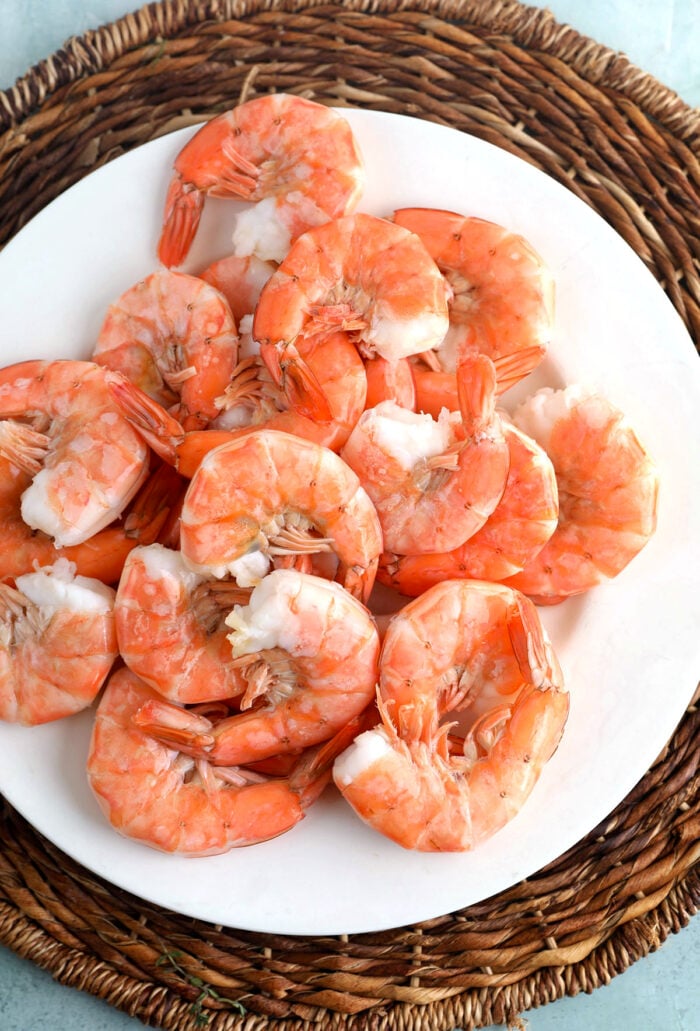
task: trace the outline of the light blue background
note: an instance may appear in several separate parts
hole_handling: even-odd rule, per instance
[[[700,1028],[700,916],[681,932],[671,936],[659,950],[643,959],[591,995],[570,996],[525,1014],[529,1031],[695,1031]],[[700,105],[700,0],[554,0],[546,5],[560,21],[612,48],[624,51],[633,62],[676,91],[691,105]],[[134,1031],[144,1025],[88,994],[61,985],[31,963],[0,947],[0,1031],[54,1031]],[[60,47],[65,39],[118,18],[137,7],[123,0],[0,0],[0,88],[8,87],[31,66]]]

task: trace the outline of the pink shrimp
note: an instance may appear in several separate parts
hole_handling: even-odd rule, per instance
[[[321,752],[302,755],[297,765],[286,778],[269,778],[241,768],[212,767],[206,760],[195,760],[150,736],[135,720],[139,710],[159,697],[130,670],[122,668],[112,675],[98,706],[91,740],[87,768],[89,784],[107,820],[120,833],[158,850],[195,857],[221,854],[233,848],[267,840],[293,828],[322,791],[328,779],[326,756]]]
[[[15,588],[0,582],[0,719],[27,725],[35,725],[64,718],[85,709],[92,703],[106,678],[117,656],[117,644],[113,613],[114,591],[98,580],[75,575],[75,565],[60,557],[52,566],[45,567],[17,578]]]
[[[418,409],[436,414],[443,405],[453,409],[455,394],[454,375],[461,359],[467,354],[478,352],[494,359],[528,348],[533,356],[529,371],[543,359],[550,342],[553,322],[554,289],[552,276],[540,257],[523,237],[491,222],[446,211],[426,208],[408,208],[394,212],[393,220],[419,236],[451,286],[450,329],[433,353],[422,356],[427,364],[417,360],[414,369]]]
[[[110,394],[104,370],[90,361],[27,361],[0,369],[0,451],[8,460],[34,477],[21,498],[21,516],[30,527],[52,536],[57,547],[81,544],[114,521],[124,510],[148,475],[149,451],[139,434],[130,426]]]
[[[363,413],[340,455],[356,471],[378,511],[386,550],[405,555],[455,549],[479,529],[494,510],[503,493],[508,469],[509,456],[500,421],[495,414],[495,373],[492,363],[482,355],[466,358],[459,371],[461,417],[445,412],[436,423],[431,416],[411,413],[388,401]]]
[[[288,433],[336,451],[344,444],[363,409],[367,386],[363,361],[342,332],[324,338],[300,339],[298,348],[290,348],[285,357],[280,386],[276,385],[257,356],[252,355],[240,362],[223,394],[217,400],[220,414],[207,430],[187,430],[177,419],[136,385],[121,378],[109,383],[115,401],[126,418],[158,455],[185,477],[191,478],[206,455],[214,448],[264,428]]]
[[[364,407],[367,393],[367,378],[362,360],[345,333],[338,332],[319,338],[299,338],[293,348],[287,349],[281,368],[281,381],[277,387],[259,356],[247,358],[240,363],[220,401],[221,414],[216,421],[216,428],[230,427],[233,434],[251,428],[277,429],[315,442],[336,451],[345,443]]]
[[[253,591],[248,606],[236,606],[227,618],[234,663],[248,686],[239,704],[242,711],[215,724],[206,717],[186,712],[160,700],[143,706],[136,722],[151,734],[195,756],[219,765],[245,764],[327,741],[366,709],[373,701],[378,671],[379,635],[368,610],[336,583],[292,570],[276,570],[267,575]]]
[[[364,165],[349,123],[339,113],[312,101],[284,93],[260,97],[242,104],[212,119],[198,130],[178,154],[165,205],[163,226],[158,248],[159,258],[167,268],[183,263],[196,233],[205,196],[230,197],[252,202],[256,205],[239,216],[234,234],[234,250],[237,255],[255,254],[262,259],[280,260],[296,237],[311,227],[353,211],[364,187]]]
[[[510,457],[509,470],[503,495],[495,510],[481,528],[458,548],[444,553],[399,556],[386,553],[380,559],[378,579],[406,595],[415,596],[443,580],[455,578],[500,581],[522,569],[544,546],[556,528],[558,513],[558,494],[553,465],[544,450],[525,434],[514,426],[501,414],[504,434]]]
[[[458,580],[439,583],[403,608],[392,620],[385,634],[380,663],[379,703],[382,723],[361,735],[334,761],[333,778],[341,793],[365,822],[405,848],[427,851],[461,851],[471,849],[496,832],[517,814],[535,786],[543,767],[558,746],[568,715],[569,700],[553,650],[532,603],[516,591],[479,581]],[[461,712],[464,737],[462,753],[457,756],[448,739],[451,727],[440,720],[448,712]]]
[[[335,453],[315,443],[275,430],[261,429],[216,448],[205,456],[191,479],[181,514],[181,551],[192,570],[220,577],[230,572],[241,586],[253,586],[268,571],[272,555],[280,554],[334,553],[339,561],[338,580],[364,602],[371,591],[382,546],[381,530],[376,511],[354,472]]]
[[[656,527],[656,511],[659,480],[657,468],[622,412],[602,396],[574,385],[560,391],[542,388],[513,412],[514,423],[546,449],[555,469],[559,496],[559,515],[556,529],[543,548],[507,582],[543,604],[553,604],[617,576],[651,539]]]
[[[415,384],[411,365],[408,359],[400,359],[394,362],[390,362],[383,358],[378,357],[365,359],[365,367],[367,382],[367,393],[365,407],[370,409],[383,401],[389,400],[393,401],[401,407],[413,411],[416,407]]]
[[[238,337],[236,323],[224,295],[198,277],[161,269],[136,283],[108,308],[92,358],[96,363],[120,372],[171,411],[189,429],[204,427],[219,414],[215,401],[226,388],[238,360]]]
[[[355,214],[324,224],[300,236],[261,292],[254,318],[252,335],[260,344],[262,356],[277,382],[286,349],[302,335],[341,330],[352,333],[364,358],[378,355],[392,361],[437,346],[448,328],[446,282],[418,237],[391,222],[366,214]]]
[[[0,534],[5,546],[0,552],[0,579],[13,579],[40,566],[50,566],[59,558],[66,559],[75,565],[78,574],[99,579],[107,584],[113,584],[119,579],[126,557],[139,543],[146,544],[156,540],[168,519],[173,506],[173,483],[178,475],[166,465],[145,482],[120,519],[78,545],[58,547],[51,537],[41,531],[34,531],[23,519],[21,513],[22,496],[31,484],[31,475],[0,454]]]
[[[227,581],[212,580],[191,572],[185,565],[179,552],[156,543],[135,549],[128,557],[118,587],[114,610],[120,655],[131,670],[164,697],[182,704],[189,704],[236,698],[245,692],[247,684],[237,669],[231,665],[231,648],[224,620],[235,604],[247,598],[250,592]]]
[[[254,255],[243,256],[229,255],[214,262],[199,273],[199,277],[216,289],[226,298],[239,329],[241,320],[253,313],[257,304],[261,290],[277,266],[270,262],[263,261]]]

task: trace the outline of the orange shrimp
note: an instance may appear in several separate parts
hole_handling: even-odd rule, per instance
[[[378,511],[386,550],[405,555],[455,549],[480,528],[499,502],[507,479],[509,455],[499,418],[495,414],[495,375],[493,364],[484,356],[467,357],[459,370],[461,417],[444,412],[436,423],[431,416],[412,413],[388,401],[363,413],[340,455],[356,471]]]
[[[305,811],[316,799],[328,780],[325,765],[315,756],[303,755],[297,767],[284,779],[267,778],[255,772],[236,768],[214,768],[204,760],[195,760],[158,741],[138,726],[135,718],[140,709],[158,696],[129,669],[122,668],[111,676],[98,707],[91,740],[87,766],[88,782],[106,818],[118,832],[153,848],[192,857],[220,854],[239,846],[267,840],[291,829],[303,818]]]
[[[219,414],[215,399],[225,390],[238,360],[238,337],[236,324],[227,300],[219,291],[198,277],[162,270],[150,275],[127,290],[108,308],[93,355],[95,363],[120,372],[171,411],[189,429],[204,427]]]
[[[414,384],[415,409],[430,414],[437,419],[444,407],[453,412],[459,409],[458,383],[457,373],[441,370],[434,352],[424,352],[416,361],[410,360]],[[541,348],[534,346],[529,348],[523,348],[510,354],[492,359],[496,375],[496,393],[499,397],[531,373],[540,363],[542,359]]]
[[[177,503],[174,484],[179,477],[165,464],[145,482],[120,519],[80,544],[63,548],[57,547],[51,537],[40,531],[33,531],[23,520],[21,514],[21,497],[31,483],[31,475],[0,454],[0,536],[5,546],[0,552],[0,579],[13,579],[40,566],[51,566],[58,558],[64,558],[74,564],[79,575],[96,578],[107,584],[114,584],[119,580],[126,557],[137,545],[151,543],[158,538]]]
[[[546,543],[556,529],[558,513],[558,494],[553,465],[544,450],[500,413],[510,458],[508,475],[502,497],[494,511],[481,528],[458,548],[448,552],[419,555],[393,555],[386,552],[380,559],[378,579],[406,595],[415,596],[443,580],[455,578],[500,581],[522,569]]]
[[[559,743],[568,716],[569,699],[556,658],[532,602],[514,590],[480,581],[456,580],[439,583],[403,608],[391,621],[385,635],[380,662],[379,704],[382,723],[361,735],[334,761],[333,778],[341,793],[365,822],[405,848],[426,851],[460,851],[472,849],[497,831],[519,812]],[[443,715],[458,711],[465,722],[462,753],[457,756],[449,740],[451,725],[440,723]]]
[[[113,612],[114,591],[99,580],[75,575],[75,565],[60,557],[52,566],[45,567],[17,578],[15,588],[0,582],[0,719],[27,725],[35,725],[64,718],[87,708],[94,700],[118,654]]]
[[[514,411],[513,422],[545,449],[553,464],[557,480],[559,497],[559,520],[553,535],[522,570],[506,581],[542,604],[554,604],[617,576],[648,542],[656,529],[656,510],[659,481],[657,468],[622,412],[600,395],[574,384],[561,391],[542,388]]]
[[[224,620],[235,604],[248,597],[249,592],[227,581],[213,581],[190,571],[185,565],[179,552],[156,544],[137,548],[128,557],[118,587],[114,610],[120,655],[131,670],[163,697],[182,704],[188,704],[235,698],[246,692],[247,684],[237,668],[231,666],[231,648]]]
[[[394,362],[390,362],[380,357],[364,359],[367,383],[367,393],[365,407],[369,409],[386,400],[391,400],[403,408],[415,411],[416,405],[415,386],[411,363],[406,359],[400,359]]]
[[[240,323],[243,318],[252,314],[257,304],[261,290],[275,269],[275,264],[263,261],[254,255],[243,256],[229,255],[214,262],[198,274],[200,278],[211,285],[226,298],[234,318],[240,329]]]
[[[181,551],[190,569],[220,578],[230,572],[241,586],[253,586],[268,571],[271,557],[278,554],[333,552],[339,561],[338,579],[350,592],[365,601],[371,591],[382,546],[381,530],[376,511],[354,472],[335,453],[315,443],[275,430],[261,429],[216,448],[205,456],[190,481],[181,516]]]
[[[258,355],[252,354],[240,362],[223,394],[216,400],[221,413],[206,430],[187,430],[177,419],[136,385],[121,378],[109,383],[115,401],[126,418],[158,455],[185,477],[190,479],[209,450],[263,428],[286,432],[336,451],[344,444],[364,407],[367,384],[363,362],[343,332],[328,337],[299,340],[299,348],[290,348],[283,363],[281,384],[276,386]]]
[[[378,675],[379,635],[369,611],[337,583],[286,568],[269,573],[252,592],[248,606],[236,606],[226,619],[234,663],[248,686],[239,704],[242,712],[215,723],[201,715],[189,713],[161,700],[143,706],[136,720],[149,734],[218,765],[246,764],[327,741],[372,704]]]
[[[343,446],[365,406],[367,387],[367,378],[362,360],[345,333],[337,332],[327,337],[299,338],[294,347],[287,350],[282,365],[280,386],[276,385],[259,356],[244,359],[239,365],[220,401],[221,414],[214,423],[217,429],[230,428],[234,434],[239,430],[261,427],[285,431],[315,442],[336,451]]]
[[[295,343],[300,334],[310,335],[342,329],[353,334],[363,357],[381,356],[391,361],[438,346],[448,328],[447,296],[444,278],[417,236],[390,222],[367,214],[355,214],[324,224],[300,236],[262,290],[254,316],[253,335],[260,344],[262,356],[276,381],[280,378],[280,365],[287,347]]]
[[[263,260],[280,260],[289,248],[290,242],[310,227],[351,212],[357,204],[365,183],[364,164],[348,121],[334,110],[300,97],[282,93],[264,96],[244,103],[216,117],[199,129],[178,154],[166,200],[158,257],[167,268],[183,263],[196,233],[206,195],[253,201],[254,205],[238,216],[233,241],[236,255],[255,254]]]
[[[58,547],[81,544],[114,521],[121,514],[148,475],[149,449],[119,410],[107,386],[104,370],[92,362],[60,361],[26,361],[0,369],[0,453],[33,477],[21,498],[21,516],[29,526],[52,537]]]
[[[550,344],[554,309],[554,287],[552,275],[541,258],[523,237],[491,222],[442,210],[409,207],[394,212],[393,221],[418,235],[448,281],[450,288],[450,329],[432,355],[424,355],[427,364],[417,360],[414,371],[418,409],[436,414],[443,405],[452,408],[455,395],[454,373],[465,354],[480,352],[493,359],[532,348],[533,360],[529,372],[543,359]]]

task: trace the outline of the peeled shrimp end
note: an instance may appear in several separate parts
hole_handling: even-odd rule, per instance
[[[80,524],[68,524],[51,502],[52,479],[48,470],[42,469],[35,477],[22,496],[21,513],[24,522],[33,529],[41,531],[53,538],[56,547],[67,547],[81,544],[106,527],[116,519],[131,498],[132,494],[125,499],[120,499],[119,507],[106,507],[97,500],[87,504],[81,512]]]
[[[226,562],[208,564],[196,562],[183,553],[183,561],[189,570],[202,576],[222,579],[230,575],[234,577],[239,587],[255,587],[269,571],[270,559],[260,551],[255,551]]]
[[[432,349],[438,346],[444,337],[449,326],[447,316],[440,313],[427,313],[408,320],[402,320],[379,314],[375,314],[365,341],[372,346],[377,355],[390,362]]]
[[[391,746],[385,732],[380,726],[362,733],[336,759],[333,768],[333,778],[337,786],[341,789],[350,785],[361,775],[391,750]]]
[[[276,197],[267,197],[238,214],[232,238],[234,254],[239,257],[254,255],[264,261],[281,262],[289,250],[291,241],[289,231],[280,220],[277,213]]]
[[[59,558],[52,566],[39,569],[34,572],[16,578],[17,588],[33,603],[44,608],[56,609],[61,608],[73,611],[106,613],[112,611],[115,595],[115,591],[98,580],[76,574],[76,565],[63,558]]]

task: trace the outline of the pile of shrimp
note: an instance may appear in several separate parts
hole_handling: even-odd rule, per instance
[[[31,726],[95,708],[86,775],[105,816],[118,832],[165,852],[204,857],[290,831],[330,782],[362,821],[402,847],[427,851],[472,850],[519,813],[562,738],[569,710],[569,691],[537,606],[561,603],[619,575],[655,532],[658,473],[627,419],[609,400],[579,385],[537,391],[507,415],[502,397],[537,368],[551,349],[555,286],[544,262],[524,237],[468,214],[419,207],[372,216],[358,211],[365,175],[361,152],[344,117],[318,104],[285,94],[251,100],[205,124],[176,158],[152,273],[113,300],[86,361],[32,359],[0,370],[0,515],[5,546],[0,557],[0,718]],[[240,200],[231,253],[193,274],[181,272],[209,195]],[[378,592],[393,599],[391,615],[376,615]]]

